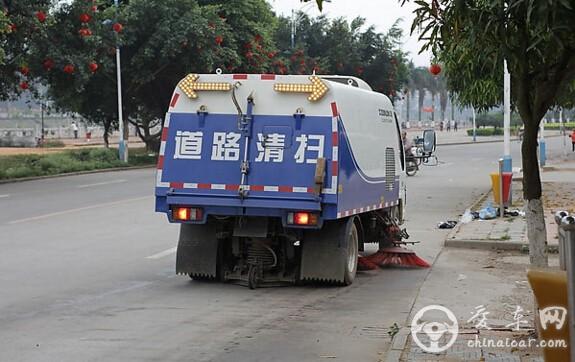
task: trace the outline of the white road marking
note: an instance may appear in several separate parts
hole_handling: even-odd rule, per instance
[[[8,222],[9,225],[22,223],[32,221],[40,220],[56,216],[64,215],[92,209],[110,206],[113,206],[125,203],[130,202],[145,200],[150,198],[150,196],[144,196],[146,197],[141,197],[121,200],[107,203],[98,204],[72,209],[46,214],[33,217],[15,220]]]
[[[10,194],[2,194],[4,195],[0,195],[0,198],[6,198],[10,197]]]
[[[123,183],[127,181],[124,179],[118,179],[120,180],[115,180],[103,182],[88,184],[80,185],[76,187],[78,188],[86,188],[112,184]]]
[[[173,254],[176,253],[177,247],[174,247],[163,251],[146,257],[146,259],[159,259]]]

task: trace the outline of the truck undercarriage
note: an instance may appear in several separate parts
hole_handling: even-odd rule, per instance
[[[261,286],[275,286],[305,282],[347,285],[352,284],[357,268],[358,252],[363,250],[364,243],[379,243],[380,249],[394,244],[388,230],[396,224],[392,216],[397,210],[393,207],[392,210],[378,210],[342,219],[325,222],[321,229],[285,228],[280,219],[249,217],[209,217],[207,224],[182,224],[177,253],[176,270],[178,274],[186,274],[196,280],[216,280],[236,283],[253,288]]]

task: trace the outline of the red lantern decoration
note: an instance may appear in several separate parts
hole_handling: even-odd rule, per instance
[[[437,64],[432,64],[429,68],[429,70],[432,75],[436,75],[440,74],[441,70],[441,67]]]
[[[23,75],[26,76],[29,74],[29,67],[25,65],[24,65],[19,68],[19,72]]]
[[[123,25],[120,23],[114,23],[112,27],[114,32],[119,33],[123,31]]]
[[[269,52],[268,54],[268,58],[271,59],[274,57],[275,57],[275,53],[273,52]]]
[[[263,38],[262,37],[261,35],[257,34],[256,34],[254,38],[255,41],[257,42],[261,42]]]
[[[98,70],[99,66],[96,62],[92,62],[88,64],[88,66],[91,72],[94,73]]]
[[[74,73],[75,69],[74,65],[70,64],[68,64],[64,66],[63,71],[68,74],[70,74]]]
[[[26,90],[30,87],[29,86],[28,82],[24,81],[20,83],[19,86],[22,90]]]
[[[54,65],[54,61],[52,59],[48,58],[46,59],[45,59],[43,63],[43,67],[46,71],[50,71],[53,67]]]
[[[11,32],[15,32],[17,29],[17,28],[16,24],[13,24],[13,23],[9,25],[9,28]]]
[[[221,44],[223,41],[223,37],[218,35],[218,36],[215,37],[215,41],[217,45],[221,45]]]
[[[45,13],[42,11],[37,11],[35,15],[39,22],[44,23],[47,17]]]
[[[91,8],[92,12],[96,13],[98,9],[99,8],[95,5],[94,4]]]
[[[79,18],[82,23],[87,23],[91,20],[91,16],[89,14],[85,13],[84,13],[80,15]]]
[[[78,33],[83,37],[87,37],[92,35],[92,31],[90,29],[86,28],[83,28],[78,31]]]

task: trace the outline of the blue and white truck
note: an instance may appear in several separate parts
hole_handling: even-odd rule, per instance
[[[373,91],[365,81],[354,77],[313,75],[223,74],[189,74],[176,86],[164,121],[156,182],[156,211],[167,214],[169,222],[181,224],[177,253],[176,272],[197,279],[214,279],[237,282],[251,286],[315,281],[348,285],[355,279],[358,255],[366,243],[385,243],[382,238],[391,221],[402,222],[405,199],[405,161],[399,127],[392,103],[385,95]]]

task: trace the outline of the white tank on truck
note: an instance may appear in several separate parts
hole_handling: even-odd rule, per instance
[[[350,285],[356,276],[358,254],[367,243],[392,244],[385,237],[385,230],[393,223],[402,221],[405,199],[405,163],[399,127],[392,103],[385,95],[373,91],[365,81],[354,77],[310,75],[226,74],[189,74],[176,86],[164,121],[156,183],[156,211],[166,214],[169,222],[181,224],[177,253],[176,272],[197,279],[215,279],[240,283],[251,287],[310,281]]]

